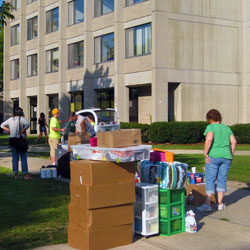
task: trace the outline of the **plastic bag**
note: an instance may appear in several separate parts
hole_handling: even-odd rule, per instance
[[[197,224],[195,218],[195,212],[194,214],[193,210],[191,210],[187,212],[186,215],[185,224],[186,222],[185,230],[186,232],[191,233],[196,233],[197,231]]]

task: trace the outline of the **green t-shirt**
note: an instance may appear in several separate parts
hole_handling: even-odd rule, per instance
[[[60,128],[60,125],[58,119],[54,117],[52,117],[50,121],[50,132],[49,137],[51,138],[60,139],[60,131],[55,131],[52,129],[53,127],[56,128]]]
[[[212,132],[214,136],[213,142],[208,155],[214,158],[219,158],[232,159],[232,156],[230,142],[230,138],[233,133],[229,127],[223,124],[215,124],[217,123],[208,125],[204,133],[205,137],[206,136],[208,132]]]

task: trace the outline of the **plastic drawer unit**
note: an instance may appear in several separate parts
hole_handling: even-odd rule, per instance
[[[175,234],[180,233],[185,231],[185,188],[181,189],[167,190],[160,189],[159,192],[159,201],[160,205],[159,209],[160,225],[160,234],[164,236],[169,236]]]
[[[137,183],[136,186],[136,202],[134,206],[135,216],[135,233],[140,234],[146,237],[160,233],[159,232],[159,208],[158,189],[158,185],[143,183]]]

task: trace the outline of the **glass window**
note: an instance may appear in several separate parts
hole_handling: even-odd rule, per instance
[[[105,14],[110,13],[114,11],[114,0],[95,0],[95,7],[94,5],[95,11],[95,17],[100,16]]]
[[[30,19],[27,20],[27,40],[30,40],[37,37],[38,35],[38,17],[36,17],[38,16],[34,17]]]
[[[71,68],[82,67],[84,63],[84,42],[82,41],[80,42],[79,42],[68,45],[68,68]]]
[[[151,24],[144,24],[146,25],[137,26],[126,30],[126,57],[138,56],[143,55],[151,54],[152,46]]]
[[[114,89],[112,88],[110,89],[108,89],[96,90],[97,98],[97,107],[100,108],[114,108]]]
[[[83,93],[82,91],[80,92],[72,92],[71,95],[71,112],[75,112],[79,111],[83,109]]]
[[[37,74],[37,54],[34,54],[27,57],[27,76],[36,76]]]
[[[57,31],[59,28],[59,8],[57,8],[59,7],[55,8],[51,10],[46,12],[46,33],[49,33]]]
[[[69,25],[71,25],[79,23],[84,21],[84,0],[74,0],[68,3],[68,21]]]
[[[27,0],[27,4],[37,1],[38,0]]]
[[[22,0],[11,0],[11,5],[13,6],[14,10],[16,10],[20,9],[20,1]]]
[[[11,63],[11,80],[19,79],[19,59],[14,59],[16,60],[12,60]]]
[[[11,27],[11,46],[13,46],[19,44],[20,28],[20,24],[18,24],[16,25]]]
[[[105,35],[95,38],[95,63],[105,62],[108,61],[114,60],[114,33],[110,33],[110,34]]]
[[[141,2],[148,1],[146,0],[126,0],[126,6],[130,6]]]
[[[54,49],[46,51],[46,73],[55,72],[57,72],[59,67],[59,49],[57,48]]]

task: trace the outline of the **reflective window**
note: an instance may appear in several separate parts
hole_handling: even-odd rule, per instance
[[[27,4],[37,1],[38,0],[27,0]]]
[[[110,61],[114,60],[114,33],[112,33],[98,37],[95,38],[95,63]]]
[[[46,51],[46,73],[55,72],[57,72],[59,67],[59,49],[57,48],[54,49]]]
[[[15,10],[21,9],[20,8],[20,1],[22,0],[11,0],[11,4],[14,9]]]
[[[141,2],[148,1],[146,0],[126,0],[126,6],[130,6]]]
[[[19,59],[14,59],[16,60],[12,60],[11,63],[11,80],[19,79]]]
[[[20,34],[20,24],[18,24],[16,25],[11,27],[11,46],[13,46],[19,44]]]
[[[100,16],[105,14],[110,13],[114,11],[114,0],[95,0],[95,7],[94,5],[95,9],[95,17]]]
[[[84,63],[84,42],[82,41],[80,42],[79,42],[71,44],[68,45],[68,68],[71,68],[82,67]]]
[[[37,37],[38,35],[38,17],[36,17],[38,16],[34,17],[30,19],[27,20],[27,40],[30,40]]]
[[[34,54],[27,57],[27,76],[36,76],[37,74],[37,54]]]
[[[59,8],[57,8],[59,7],[55,8],[47,12],[46,13],[46,33],[49,33],[54,32],[58,30],[59,30]]]
[[[68,24],[71,25],[79,23],[84,21],[84,0],[74,0],[68,3]]]

